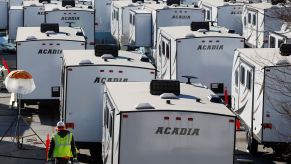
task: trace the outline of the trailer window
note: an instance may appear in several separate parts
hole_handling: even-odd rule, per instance
[[[114,17],[115,15],[113,10],[112,15],[112,20],[114,20]]]
[[[132,15],[132,25],[135,25],[135,17],[136,16]]]
[[[108,118],[109,110],[107,105],[109,104],[107,104],[105,105],[104,118],[104,126],[108,128]]]
[[[169,44],[166,44],[166,58],[169,58],[170,51]]]
[[[160,43],[159,46],[159,53],[158,53],[160,57],[162,52],[161,46],[162,47]]]
[[[210,10],[207,10],[206,13],[206,20],[210,20]]]
[[[130,16],[129,18],[130,20],[129,21],[131,25],[132,23],[132,14],[130,12]]]
[[[236,70],[235,73],[235,85],[237,88],[238,84],[238,70]]]
[[[119,14],[117,10],[116,13],[116,20],[119,21],[119,15],[118,17]]]
[[[248,13],[248,23],[251,24],[251,13]]]
[[[275,48],[275,44],[276,46],[275,41],[276,41],[275,37],[271,36],[270,37],[270,43],[269,47],[271,48]]]
[[[166,42],[162,41],[162,54],[165,55],[165,43]]]
[[[244,18],[244,25],[246,26],[247,23],[246,16]]]
[[[245,68],[242,66],[241,65],[240,72],[240,80],[241,84],[243,84],[244,86],[245,82]]]
[[[109,132],[110,138],[112,136],[113,122],[113,118],[111,114],[110,113],[109,122]]]
[[[247,71],[247,81],[246,85],[247,89],[251,90],[251,80],[252,82],[251,72],[249,71]]]
[[[256,25],[256,16],[257,15],[253,14],[252,24],[255,25]]]
[[[278,49],[284,42],[284,41],[280,39],[278,39]]]

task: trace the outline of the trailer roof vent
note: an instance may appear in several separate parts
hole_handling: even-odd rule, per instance
[[[190,38],[195,37],[195,35],[191,33],[189,33],[185,35],[186,38]]]
[[[59,33],[59,24],[55,23],[42,23],[41,26],[41,32],[44,33],[48,31],[52,31],[56,33]]]
[[[287,56],[291,55],[291,44],[282,44],[280,47],[280,54],[283,56]]]
[[[86,59],[84,59],[80,61],[79,64],[80,65],[87,65],[94,64],[90,61],[92,60]]]
[[[29,36],[25,39],[29,41],[36,40],[38,39],[34,36]]]
[[[290,65],[289,61],[286,59],[280,59],[282,60],[278,60],[276,63],[276,65]]]
[[[134,7],[134,4],[130,3],[132,4],[128,4],[128,7]]]
[[[228,33],[235,33],[235,30],[228,30]]]
[[[209,31],[209,22],[192,22],[191,25],[191,29],[192,31],[196,31],[200,29],[205,29]]]
[[[118,55],[118,50],[119,48],[117,44],[96,44],[95,47],[95,55],[98,56],[102,56],[104,54],[110,54],[114,56],[115,57],[119,56]]]
[[[83,32],[81,31],[77,31],[76,34],[76,36],[84,36]]]
[[[206,29],[198,29],[197,32],[201,32],[205,33],[209,31]]]
[[[163,9],[169,9],[169,7],[168,6],[164,6]]]
[[[212,95],[212,94],[208,96],[209,101],[215,103],[222,103],[222,101],[220,97],[216,95]]]
[[[38,5],[34,4],[30,4],[30,7],[36,7]]]
[[[51,0],[39,0],[39,3],[45,3],[43,2],[50,3],[51,3]]]
[[[146,56],[145,55],[141,55],[140,58],[139,58],[141,62],[150,62],[149,58]]]
[[[171,93],[164,93],[160,95],[160,98],[163,99],[178,99],[178,98],[175,94]]]
[[[179,95],[180,93],[180,82],[176,80],[152,80],[150,84],[150,93],[153,95],[160,95],[164,93],[172,93],[176,95]]]
[[[141,2],[144,3],[144,0],[132,0],[133,3]]]
[[[180,0],[167,0],[166,3],[169,7],[170,6],[174,4],[180,5],[181,1],[180,3]]]
[[[52,11],[56,11],[61,10],[57,7],[56,7],[52,9]]]
[[[75,7],[75,1],[73,0],[62,0],[62,7],[71,6],[71,7]]]
[[[176,4],[173,4],[170,6],[174,7],[178,7],[180,5]]]
[[[135,104],[135,109],[156,109],[149,103],[140,103],[136,105]]]
[[[100,57],[103,59],[114,59],[114,56],[111,54],[104,54]]]

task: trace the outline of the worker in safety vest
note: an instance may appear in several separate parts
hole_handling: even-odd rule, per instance
[[[48,155],[48,159],[50,160],[53,158],[55,158],[57,164],[66,164],[68,163],[70,159],[74,159],[74,163],[78,163],[77,160],[77,154],[74,140],[73,136],[71,132],[65,129],[65,125],[64,122],[60,121],[57,124],[57,133],[54,134],[51,139],[50,144]]]

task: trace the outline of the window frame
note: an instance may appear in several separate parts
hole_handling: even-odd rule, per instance
[[[235,86],[238,87],[239,77],[239,72],[237,68],[235,71]]]
[[[256,25],[257,21],[256,20],[256,14],[253,14],[252,17],[252,25]]]
[[[252,82],[251,84],[252,80],[252,72],[249,70],[247,70],[246,75],[247,76],[246,79],[246,88],[249,90],[251,90],[252,87],[251,86]]]
[[[252,22],[251,18],[252,20],[252,14],[250,13],[248,13],[248,22],[247,20],[248,24],[251,24]]]
[[[272,48],[276,48],[276,38],[272,36],[270,36],[269,41],[269,47]]]
[[[245,85],[245,67],[244,66],[240,66],[240,83],[243,85]]]

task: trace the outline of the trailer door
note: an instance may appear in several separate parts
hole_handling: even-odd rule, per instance
[[[253,104],[253,76],[254,74],[253,67],[248,64],[244,62],[240,62],[238,69],[239,70],[238,72],[239,82],[238,80],[239,85],[238,92],[239,90],[237,103],[238,107],[236,111],[236,113],[240,115],[241,118],[245,121],[246,125],[250,128],[252,128],[252,124]]]

